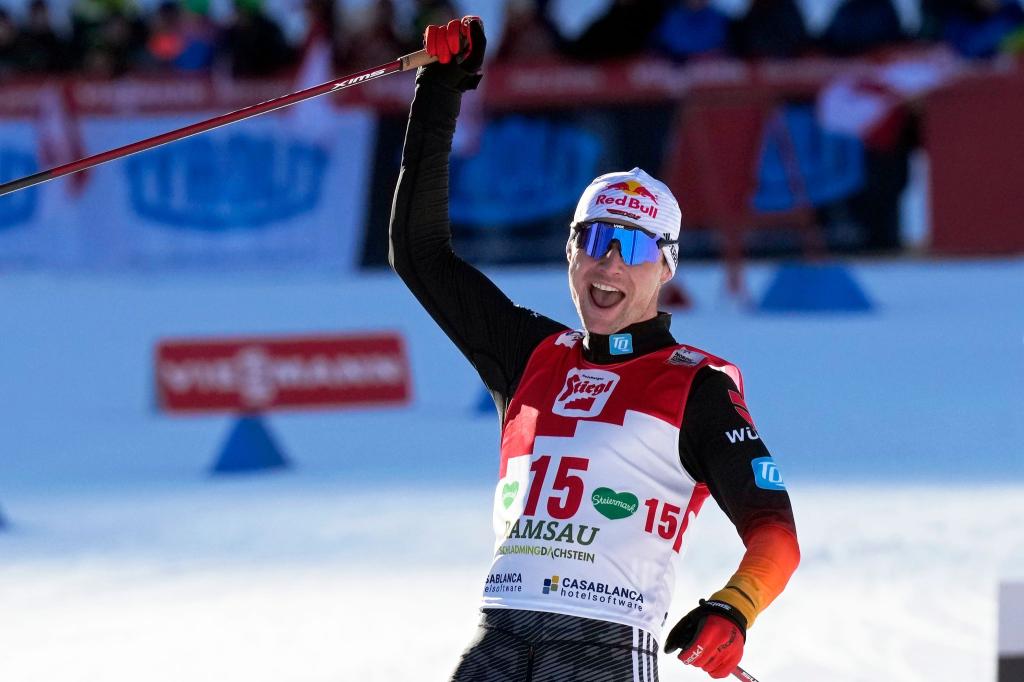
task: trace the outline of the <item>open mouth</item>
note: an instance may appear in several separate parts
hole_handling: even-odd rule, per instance
[[[598,308],[605,309],[613,307],[619,303],[625,298],[625,294],[611,286],[599,283],[593,283],[589,288],[590,296],[593,303]]]

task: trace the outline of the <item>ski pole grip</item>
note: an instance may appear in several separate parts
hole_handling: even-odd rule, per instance
[[[408,54],[399,58],[401,65],[401,71],[405,71],[410,70],[433,63],[437,61],[436,57],[429,55],[425,49]]]

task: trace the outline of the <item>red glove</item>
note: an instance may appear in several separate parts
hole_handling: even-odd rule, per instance
[[[459,20],[452,19],[447,25],[428,25],[424,34],[424,46],[428,54],[435,57],[442,64],[447,64],[453,61],[460,64],[465,70],[471,73],[476,71],[482,66],[484,43],[482,22],[478,16],[466,16]]]
[[[741,661],[745,639],[745,625],[743,616],[730,606],[719,601],[701,601],[700,606],[689,613],[673,628],[665,642],[665,653],[670,653],[680,648],[684,650],[677,656],[684,664],[692,665],[704,670],[713,678],[718,679],[728,677]]]

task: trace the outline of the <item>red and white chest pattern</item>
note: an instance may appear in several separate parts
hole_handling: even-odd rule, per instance
[[[567,331],[543,341],[531,357],[507,413],[502,438],[500,471],[494,499],[495,558],[484,591],[484,606],[553,611],[626,623],[657,633],[668,607],[674,580],[673,565],[684,544],[685,530],[708,494],[706,487],[693,481],[681,466],[678,447],[680,427],[692,378],[705,364],[730,373],[741,387],[738,369],[720,359],[688,346],[671,347],[618,364],[594,366],[582,357],[582,334]]]

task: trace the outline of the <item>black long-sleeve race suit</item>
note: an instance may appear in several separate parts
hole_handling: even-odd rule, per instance
[[[514,303],[483,274],[457,256],[452,249],[449,216],[449,156],[461,99],[460,91],[427,70],[420,71],[408,123],[402,165],[392,210],[389,259],[393,267],[427,311],[473,365],[493,397],[502,420],[532,352],[542,340],[567,326]],[[698,482],[703,482],[744,540],[758,527],[768,523],[793,534],[795,546],[795,527],[788,494],[757,486],[751,461],[769,454],[760,438],[735,438],[750,425],[728,394],[738,388],[726,374],[704,367],[693,381],[680,432],[679,455],[684,468]],[[633,355],[610,355],[607,336],[591,333],[585,339],[584,357],[595,364],[612,364],[676,344],[669,330],[670,317],[664,313],[620,331],[633,334]],[[754,604],[754,614],[766,605],[735,588],[742,596]]]

